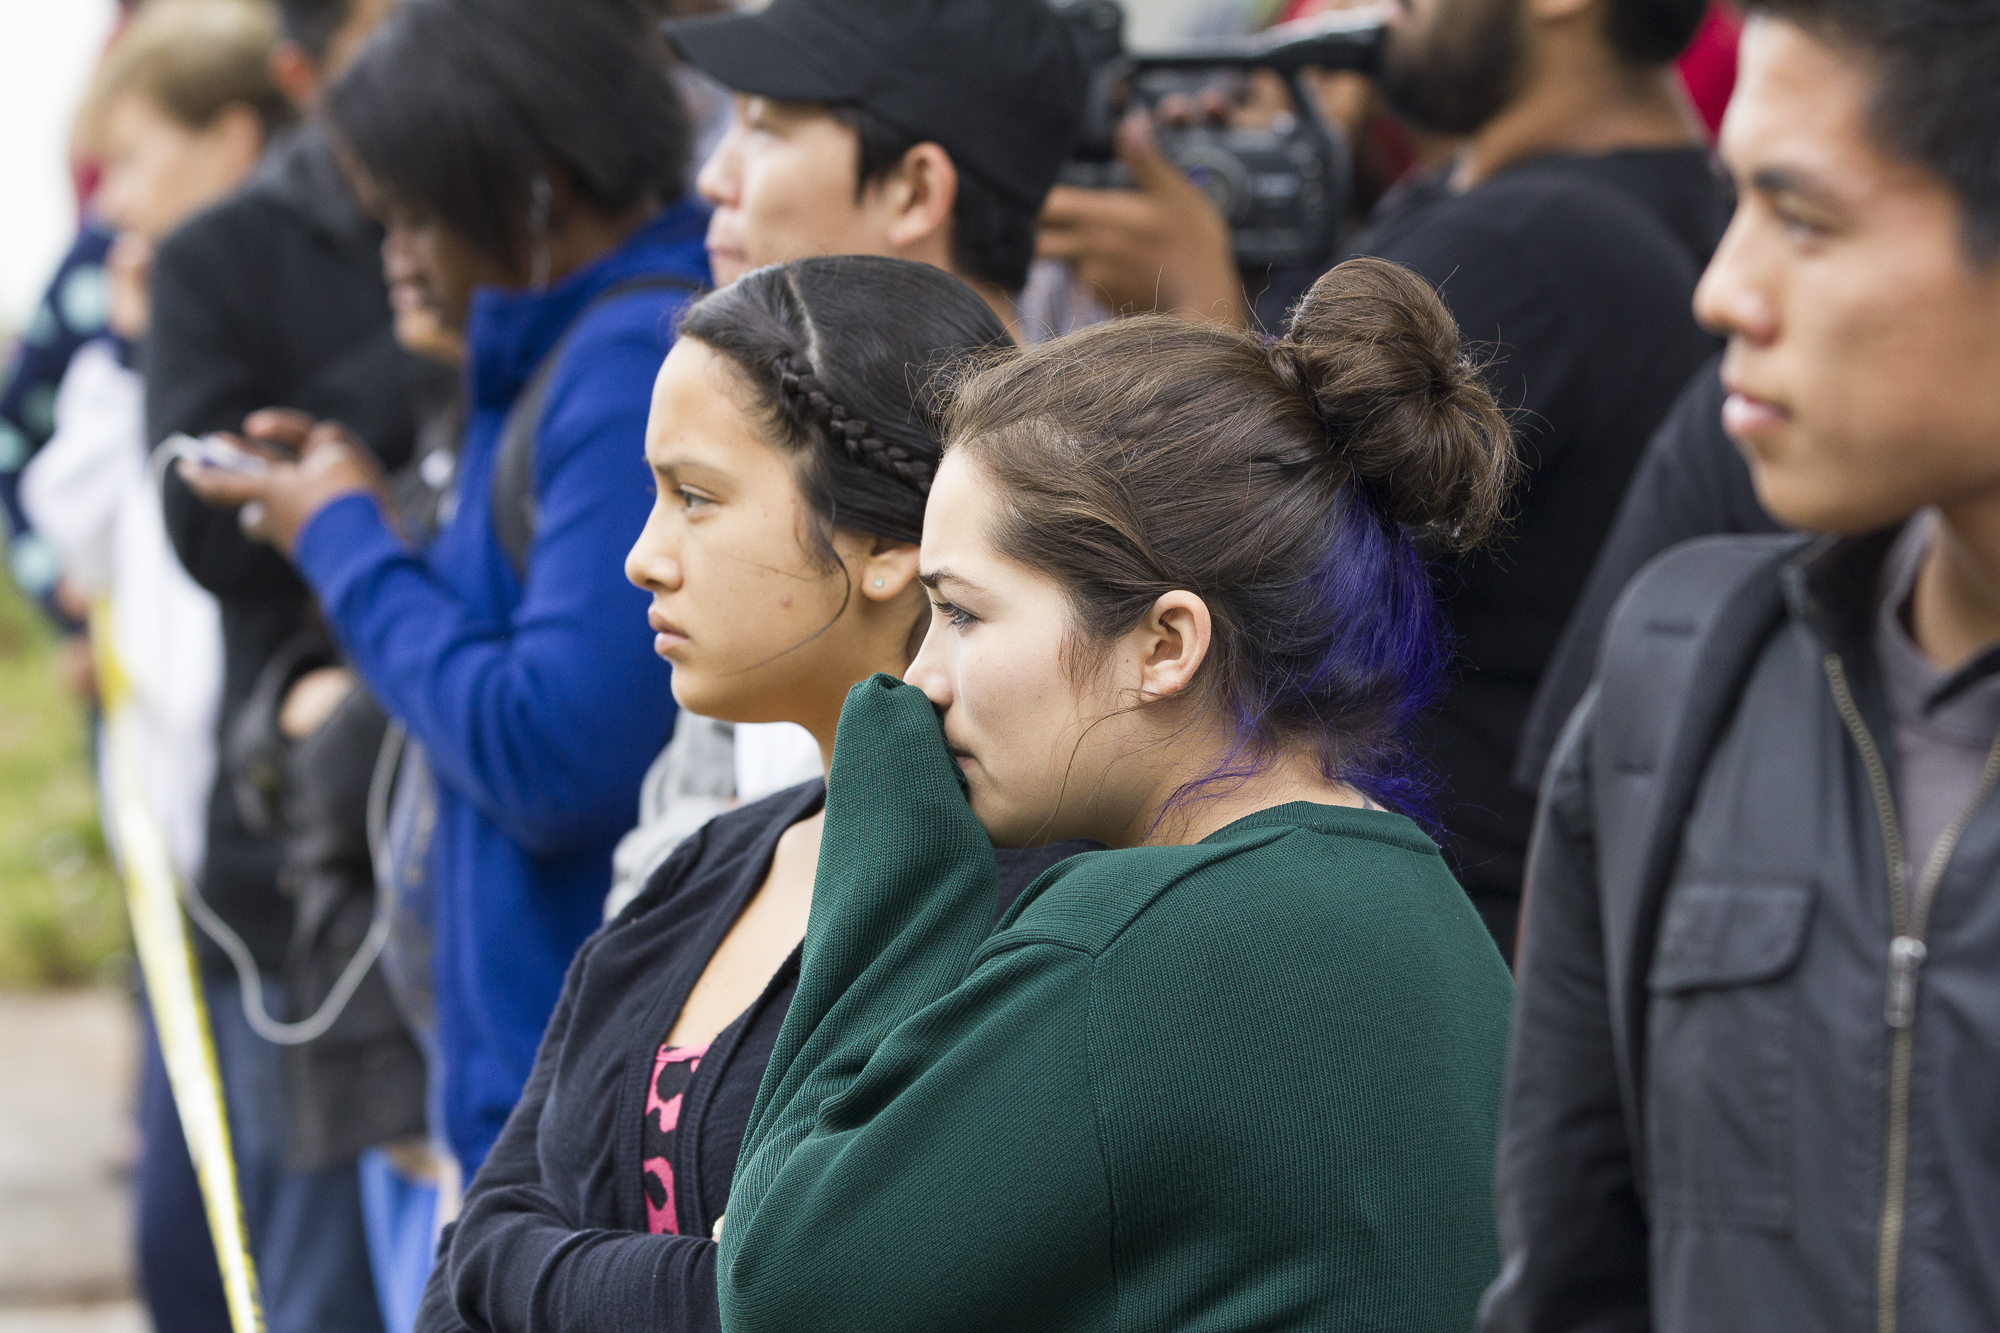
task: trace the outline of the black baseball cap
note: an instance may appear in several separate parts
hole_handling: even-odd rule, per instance
[[[1084,112],[1085,75],[1068,28],[1044,0],[774,0],[760,12],[668,21],[665,33],[686,60],[735,92],[787,101],[858,105],[920,139],[935,142],[1002,196],[1030,210],[1039,210],[1072,146]]]

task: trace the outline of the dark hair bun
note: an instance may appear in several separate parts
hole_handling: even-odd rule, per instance
[[[1463,353],[1456,321],[1424,279],[1405,267],[1381,259],[1357,258],[1341,263],[1319,279],[1294,310],[1289,331],[1274,349],[1274,361],[1293,372],[1327,428],[1335,454],[1354,469],[1386,516],[1462,549],[1478,545],[1499,528],[1516,464],[1511,429],[1477,368]]]

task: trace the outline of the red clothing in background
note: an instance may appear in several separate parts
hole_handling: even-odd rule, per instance
[[[1737,48],[1741,27],[1741,18],[1730,4],[1717,0],[1710,7],[1691,44],[1678,61],[1678,69],[1690,98],[1713,139],[1736,82]]]

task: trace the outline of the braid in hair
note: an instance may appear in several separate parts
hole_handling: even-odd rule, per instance
[[[911,487],[920,494],[928,495],[938,460],[921,456],[900,445],[881,440],[864,420],[854,416],[827,392],[806,355],[790,351],[775,361],[780,387],[802,418],[815,421],[832,441],[844,450],[851,461]]]

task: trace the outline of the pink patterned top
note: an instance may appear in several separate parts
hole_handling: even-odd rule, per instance
[[[684,1094],[710,1044],[697,1046],[673,1047],[663,1044],[656,1053],[653,1076],[647,1094],[641,1150],[648,1228],[651,1234],[678,1234],[675,1206],[674,1154]]]

